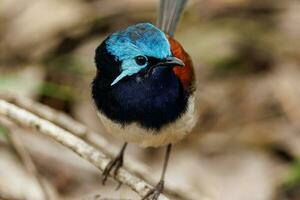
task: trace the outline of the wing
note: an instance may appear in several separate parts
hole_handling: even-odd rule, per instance
[[[184,62],[185,66],[183,67],[174,67],[174,73],[178,76],[182,83],[185,89],[192,93],[195,91],[195,75],[192,61],[190,57],[183,48],[181,45],[179,45],[181,44],[171,37],[168,38],[171,46],[171,50],[174,56],[180,59]]]
[[[166,33],[171,36],[173,36],[178,23],[179,19],[186,4],[187,0],[160,0],[160,8],[159,12],[158,23],[157,24],[160,29]]]

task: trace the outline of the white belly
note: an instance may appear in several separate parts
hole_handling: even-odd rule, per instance
[[[171,143],[173,144],[179,141],[184,138],[187,134],[191,132],[197,121],[198,117],[197,109],[195,105],[195,97],[191,96],[189,99],[187,111],[178,119],[174,122],[164,127],[159,131],[145,129],[136,123],[132,123],[128,125],[122,126],[114,122],[101,113],[98,114],[103,124],[108,132],[118,138],[122,138],[125,142],[135,143],[142,147],[154,147],[163,146]]]

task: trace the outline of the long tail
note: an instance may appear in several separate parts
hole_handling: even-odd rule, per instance
[[[158,27],[166,33],[170,35],[171,36],[173,36],[178,23],[180,17],[187,2],[187,0],[160,0],[160,7],[158,21]]]

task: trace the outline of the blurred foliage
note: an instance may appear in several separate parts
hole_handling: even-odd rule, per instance
[[[57,98],[63,101],[73,101],[77,98],[81,97],[77,95],[81,92],[78,91],[83,81],[83,77],[86,76],[86,72],[82,62],[75,56],[71,54],[63,54],[52,58],[44,62],[47,67],[47,75],[46,80],[42,84],[39,91],[38,91],[40,95],[45,95],[51,97]]]
[[[290,164],[290,169],[285,181],[283,183],[283,187],[287,190],[295,187],[296,186],[298,187],[300,184],[300,160],[296,160]]]
[[[66,54],[68,55],[60,55],[49,60],[45,62],[46,65],[52,68],[50,68],[50,69],[57,73],[62,74],[66,76],[72,76],[79,77],[79,78],[87,74],[86,73],[85,69],[87,69],[83,67],[84,63],[82,63],[78,57],[74,55],[70,54]]]
[[[66,101],[70,101],[74,100],[76,92],[73,91],[75,90],[73,87],[64,85],[60,85],[55,83],[47,82],[43,82],[40,87],[39,91],[36,91],[41,95],[46,95],[46,96],[58,98],[58,99]]]
[[[5,142],[7,142],[8,141],[7,136],[8,133],[6,128],[4,127],[0,124],[0,140],[1,140]]]

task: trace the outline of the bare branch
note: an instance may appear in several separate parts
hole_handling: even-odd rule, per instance
[[[13,121],[22,126],[33,129],[45,135],[50,137],[61,144],[70,149],[102,171],[103,171],[110,160],[104,154],[71,133],[59,127],[48,121],[44,120],[37,116],[31,113],[3,100],[0,100],[0,115],[4,115]],[[123,168],[121,168],[117,174],[116,179],[122,183],[127,185],[141,196],[145,196],[152,187],[147,183],[143,180],[135,176]],[[165,195],[160,195],[158,200],[166,200],[168,199]]]
[[[50,199],[50,194],[49,196],[48,191],[45,184],[40,176],[36,167],[31,157],[26,149],[24,145],[15,132],[11,131],[11,130],[15,128],[13,123],[10,121],[0,117],[0,124],[6,128],[8,132],[7,136],[11,146],[19,158],[20,158],[26,169],[35,179],[39,186],[44,197],[43,199],[48,200]]]
[[[45,119],[59,126],[60,126],[69,131],[80,137],[85,137],[87,131],[86,127],[81,124],[70,117],[66,114],[62,112],[57,111],[47,106],[40,103],[34,101],[28,98],[7,93],[3,94],[1,92],[0,97],[8,101],[37,115],[40,117]]]
[[[118,149],[111,145],[101,134],[89,131],[87,127],[69,116],[61,112],[55,110],[47,106],[37,102],[25,97],[18,97],[13,94],[0,94],[0,98],[4,98],[8,101],[15,104],[20,107],[29,111],[71,132],[80,137],[81,137],[90,144],[92,145],[111,157],[118,152]],[[179,186],[172,183],[168,183],[165,188],[165,192],[170,195],[178,198],[183,200],[202,199],[210,199],[204,195],[199,196],[199,192],[191,191],[188,186]],[[126,160],[126,162],[129,170],[133,172],[146,181],[154,185],[155,181],[154,176],[151,176],[149,167],[135,160],[130,158]],[[63,116],[63,120],[58,120],[60,119],[51,116]],[[78,130],[75,128],[79,126]]]
[[[10,196],[6,194],[0,193],[0,200],[23,200],[25,199],[21,199]]]

